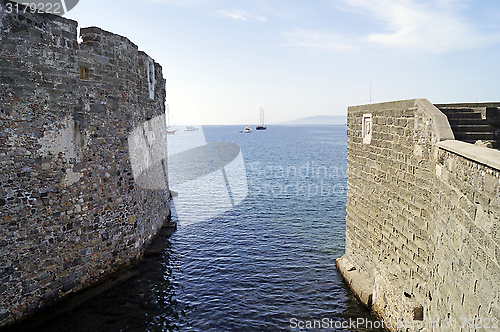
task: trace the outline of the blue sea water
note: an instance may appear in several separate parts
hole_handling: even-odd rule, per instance
[[[335,259],[343,254],[345,239],[347,126],[268,126],[268,130],[242,134],[237,131],[244,129],[237,126],[202,126],[205,142],[233,142],[241,148],[247,187],[246,197],[232,208],[202,216],[191,222],[177,218],[175,198],[173,220],[178,222],[178,228],[160,256],[144,262],[139,275],[97,297],[42,327],[41,331],[291,331],[376,330],[362,327],[335,328],[360,319],[376,321],[375,317],[357,301],[343,282],[335,266]],[[198,188],[210,192],[210,186]],[[314,327],[298,329],[310,323]]]

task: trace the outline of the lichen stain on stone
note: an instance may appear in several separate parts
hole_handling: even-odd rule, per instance
[[[44,136],[38,140],[41,146],[41,147],[38,151],[41,156],[48,156],[52,155],[56,156],[61,153],[66,162],[75,161],[79,161],[80,150],[84,147],[79,147],[74,143],[80,141],[78,140],[80,133],[75,131],[75,122],[71,116],[66,116],[63,120],[55,125],[51,125],[47,126]],[[85,146],[87,141],[85,138],[84,143]]]
[[[73,171],[73,168],[67,168],[65,177],[62,182],[63,185],[65,186],[69,186],[74,183],[78,182],[83,175],[83,173]]]
[[[167,144],[165,115],[159,115],[133,129],[128,138],[128,145],[131,164],[135,183],[142,188],[147,189],[167,189],[164,171],[162,164],[162,160],[167,160]],[[164,179],[164,181],[158,181],[158,179]]]
[[[88,132],[85,131],[83,139],[79,130],[76,130],[78,126],[71,116],[66,116],[62,121],[53,126],[48,126],[43,137],[38,139],[41,148],[37,150],[40,155],[46,157],[53,156],[53,157],[61,155],[69,167],[66,168],[66,173],[62,181],[62,186],[69,186],[79,181],[83,174],[83,173],[73,171],[73,163],[80,162],[80,157],[82,154],[82,149],[86,147],[88,139]],[[51,168],[46,166],[41,169],[47,170]]]

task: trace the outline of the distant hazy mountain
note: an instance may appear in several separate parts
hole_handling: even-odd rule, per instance
[[[341,125],[347,123],[347,116],[328,116],[322,115],[318,116],[307,117],[285,122],[275,123],[275,125]]]

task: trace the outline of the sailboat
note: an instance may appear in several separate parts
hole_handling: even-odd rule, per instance
[[[177,130],[178,129],[172,129],[174,128],[170,126],[169,108],[169,107],[168,103],[167,105],[167,126],[166,130],[167,134],[175,134]]]
[[[264,110],[262,107],[260,110],[260,123],[257,127],[256,125],[256,130],[265,130],[267,129],[265,125],[264,116]]]

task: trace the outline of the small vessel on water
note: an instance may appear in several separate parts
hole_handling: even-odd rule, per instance
[[[186,126],[184,129],[184,131],[196,131],[200,128],[198,128],[191,126]]]
[[[169,109],[169,105],[167,103],[167,126],[166,130],[167,134],[175,134],[177,130],[178,129],[173,129],[172,125],[171,127],[170,124]]]
[[[264,115],[264,110],[262,107],[260,110],[260,123],[257,127],[256,125],[256,130],[265,130],[268,128],[265,126]]]
[[[243,133],[249,133],[253,130],[249,127],[251,126],[246,126],[244,130],[243,129]]]

